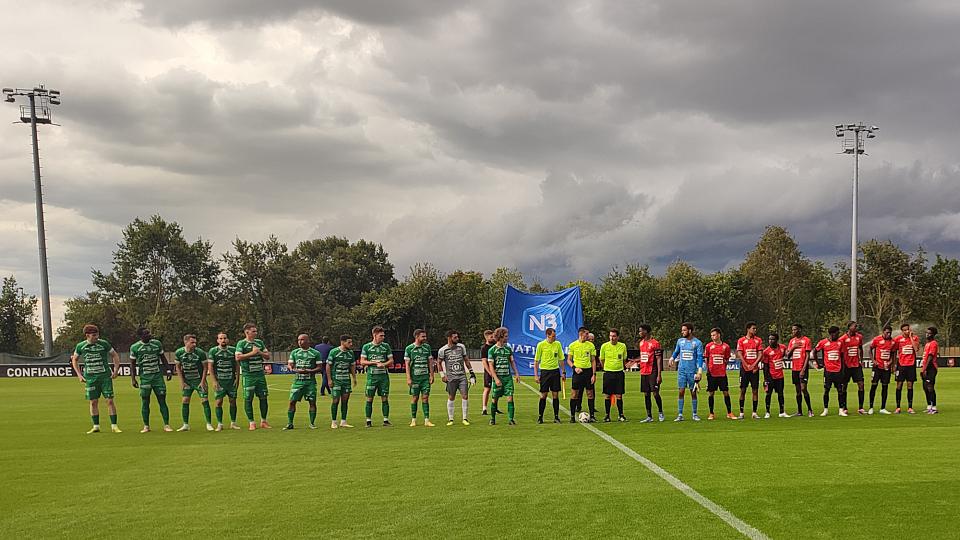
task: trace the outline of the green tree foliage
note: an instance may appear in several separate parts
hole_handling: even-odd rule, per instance
[[[937,326],[940,332],[939,336],[944,345],[950,346],[952,336],[957,328],[960,317],[960,261],[953,259],[949,259],[937,254],[935,262],[921,279],[921,309],[924,317]]]
[[[4,277],[0,294],[0,352],[4,352],[27,356],[38,356],[44,346],[36,323],[37,299],[33,296],[27,295],[17,282],[14,276]]]

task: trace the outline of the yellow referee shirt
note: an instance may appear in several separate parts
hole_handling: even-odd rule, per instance
[[[624,361],[627,355],[627,349],[625,343],[619,342],[615,345],[611,342],[602,343],[600,350],[599,357],[603,364],[604,371],[622,371],[624,368]]]
[[[596,348],[593,342],[587,341],[582,342],[578,340],[576,340],[568,346],[569,355],[570,353],[573,358],[574,367],[584,369],[592,368],[591,358],[596,356]]]
[[[551,343],[545,340],[538,343],[535,353],[535,361],[539,363],[539,369],[544,370],[552,370],[559,369],[559,365],[562,358],[564,358],[562,344],[556,340]]]

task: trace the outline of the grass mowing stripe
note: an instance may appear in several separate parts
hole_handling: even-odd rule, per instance
[[[770,540],[767,536],[759,530],[753,527],[701,494],[685,483],[655,463],[646,458],[608,434],[585,422],[582,426],[612,445],[644,466],[659,477],[715,515],[747,537],[753,540]],[[533,392],[539,394],[538,390],[524,381],[520,382]],[[561,405],[560,409],[567,414],[571,412]]]

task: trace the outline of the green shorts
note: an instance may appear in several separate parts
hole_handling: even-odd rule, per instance
[[[268,395],[268,390],[265,375],[261,374],[252,375],[248,374],[243,377],[244,381],[244,391],[243,395],[245,400],[250,399],[254,396],[261,398],[266,398]]]
[[[149,399],[151,392],[155,394],[158,398],[165,397],[166,393],[166,386],[163,374],[151,374],[149,375],[140,375],[139,387],[139,391],[141,399]]]
[[[498,398],[504,396],[513,396],[514,392],[514,382],[511,376],[500,377],[502,385],[497,386],[494,380],[491,393],[494,398]]]
[[[298,402],[304,399],[310,402],[315,402],[317,399],[317,384],[315,380],[294,380],[289,395],[289,401],[293,402],[294,401]]]
[[[114,397],[113,382],[110,371],[105,373],[85,376],[85,395],[87,400],[92,400],[97,399],[102,396],[109,399]]]
[[[412,396],[416,396],[421,395],[426,396],[430,395],[431,384],[428,377],[416,378],[417,377],[411,379],[412,383],[409,388],[409,394]]]
[[[342,395],[352,393],[352,388],[351,381],[334,381],[330,387],[331,397],[334,398],[338,398]]]
[[[201,399],[207,399],[208,397],[207,389],[203,386],[201,386],[201,379],[194,380],[186,379],[186,383],[188,388],[182,390],[182,397],[190,398],[195,391]]]
[[[221,388],[215,391],[215,399],[221,400],[225,397],[228,397],[234,401],[237,397],[237,381],[220,379]]]
[[[374,397],[376,394],[382,397],[386,397],[389,395],[390,383],[389,375],[383,374],[385,375],[374,375],[367,378],[365,389],[365,397]]]

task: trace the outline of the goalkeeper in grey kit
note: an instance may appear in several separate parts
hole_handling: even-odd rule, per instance
[[[470,425],[468,418],[468,406],[469,386],[476,383],[476,377],[468,358],[466,347],[459,342],[459,332],[450,329],[446,334],[447,344],[439,349],[437,357],[440,368],[441,380],[445,383],[448,397],[447,404],[448,421],[446,426],[452,426],[454,422],[455,400],[458,391],[461,396],[462,424],[466,426]],[[469,385],[468,382],[467,373],[469,373]]]

